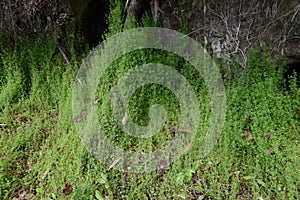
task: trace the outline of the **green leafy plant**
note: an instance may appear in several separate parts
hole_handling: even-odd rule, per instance
[[[56,47],[57,41],[53,39],[29,41],[16,48],[1,49],[0,92],[1,99],[0,132],[0,198],[11,199],[26,191],[27,199],[184,199],[249,199],[253,198],[274,199],[297,199],[299,184],[299,115],[295,110],[300,109],[300,90],[292,77],[290,92],[282,90],[282,69],[278,69],[265,50],[255,49],[249,54],[245,76],[235,72],[238,67],[231,62],[224,72],[238,74],[226,82],[227,111],[225,124],[222,134],[214,148],[206,158],[199,158],[199,149],[210,124],[211,105],[208,90],[203,79],[192,66],[176,55],[162,51],[154,51],[146,49],[129,53],[118,59],[111,65],[99,82],[95,96],[99,98],[95,106],[99,122],[108,138],[122,148],[138,152],[149,152],[165,146],[173,137],[170,127],[177,125],[181,117],[176,96],[166,88],[153,84],[144,85],[135,92],[129,102],[129,116],[138,124],[146,126],[149,122],[149,107],[154,104],[163,105],[167,112],[169,120],[155,136],[143,139],[132,137],[123,133],[118,127],[111,113],[109,90],[128,70],[144,63],[161,63],[169,66],[181,73],[189,82],[196,92],[201,112],[201,119],[199,129],[192,144],[179,159],[164,167],[160,174],[156,171],[139,174],[118,171],[103,164],[84,147],[75,129],[72,113],[72,88],[81,59],[87,55],[85,47],[78,52],[76,34],[71,34],[66,40],[66,51],[70,58],[70,64],[65,63],[62,57],[58,56]],[[110,30],[106,37],[120,32],[122,2],[116,1],[111,5]],[[67,186],[73,188],[67,194],[62,191]],[[134,27],[130,20],[125,28]]]

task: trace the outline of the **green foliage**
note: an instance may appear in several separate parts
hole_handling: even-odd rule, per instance
[[[124,3],[123,1],[115,0],[110,2],[110,13],[108,17],[108,22],[109,28],[108,26],[108,31],[105,35],[105,37],[109,37],[118,33],[121,32]],[[128,14],[127,17],[126,22],[124,25],[124,30],[132,29],[137,27],[134,17],[130,14]],[[155,23],[154,22],[153,17],[149,16],[150,15],[145,15],[142,19],[141,23],[143,26],[144,27],[149,27],[154,26]]]
[[[20,180],[12,174],[11,173],[11,163],[10,163],[7,161],[0,160],[0,198],[6,196],[14,190],[16,186],[20,183]]]
[[[210,124],[210,98],[204,81],[194,68],[176,55],[166,52],[146,49],[132,52],[121,57],[112,64],[99,81],[96,96],[102,100],[95,105],[100,124],[104,127],[105,134],[121,148],[139,152],[149,152],[166,145],[172,138],[170,127],[178,124],[181,116],[178,107],[178,101],[173,93],[166,88],[153,84],[143,86],[134,93],[129,102],[129,114],[137,124],[147,125],[149,118],[149,107],[154,104],[163,104],[169,118],[163,129],[154,136],[143,140],[125,135],[118,127],[111,113],[109,94],[110,89],[126,72],[139,65],[147,63],[161,63],[176,69],[189,81],[197,95],[201,112],[200,126],[192,146],[182,157],[174,162],[159,176],[155,171],[141,174],[110,170],[87,151],[81,142],[72,121],[72,88],[78,65],[86,54],[85,46],[73,33],[66,40],[66,51],[72,63],[66,64],[57,50],[57,41],[52,39],[32,41],[16,48],[1,49],[0,94],[1,111],[0,122],[0,199],[11,199],[29,188],[26,198],[31,199],[180,199],[248,199],[261,197],[265,199],[297,199],[299,184],[299,115],[294,111],[300,108],[300,90],[296,83],[295,78],[291,78],[291,91],[287,92],[281,89],[283,69],[276,69],[267,52],[255,50],[249,55],[245,75],[226,81],[227,113],[223,132],[212,152],[205,158],[199,158],[199,147]],[[117,1],[112,5],[113,13],[110,17],[110,32],[107,37],[120,31],[121,2]],[[73,185],[72,192],[68,195],[62,193],[67,184]],[[228,73],[237,67],[233,65],[228,67]],[[245,129],[251,133],[247,139],[244,134]],[[135,25],[129,20],[126,28]],[[75,50],[82,46],[81,53]]]
[[[45,40],[27,40],[13,47],[8,47],[1,49],[0,56],[1,60],[0,93],[0,107],[1,111],[0,120],[0,133],[1,165],[0,169],[1,178],[0,189],[1,193],[0,198],[7,199],[21,192],[15,189],[21,190],[27,184],[35,191],[39,193],[44,193],[45,191],[33,185],[36,179],[36,176],[39,170],[41,174],[40,179],[44,175],[45,171],[49,170],[49,165],[52,158],[42,161],[47,150],[46,146],[52,143],[54,139],[50,139],[50,143],[47,142],[49,136],[56,138],[58,137],[53,135],[59,128],[62,132],[56,134],[61,134],[69,129],[71,113],[69,108],[66,116],[66,101],[70,102],[70,93],[71,89],[78,65],[78,56],[73,54],[75,45],[80,45],[85,46],[80,38],[70,35],[65,41],[69,51],[64,52],[71,57],[71,63],[67,65],[62,57],[56,57],[60,53],[57,49],[57,42],[54,38],[49,38]],[[41,162],[48,162],[47,166],[34,168],[39,158]],[[57,123],[58,117],[63,117],[68,123]],[[77,55],[85,53],[85,48],[76,51]],[[52,156],[56,152],[52,151]],[[45,148],[43,151],[42,146]]]
[[[278,76],[283,77],[283,74],[280,74],[276,75],[277,71],[275,65],[276,67],[276,62],[272,60],[270,55],[270,51],[263,49],[256,48],[254,49],[249,51],[248,56],[249,54],[248,59],[246,65],[246,72],[247,80],[255,82],[258,78],[259,79],[265,80],[266,77],[268,77],[275,78],[273,77],[280,75]]]
[[[108,32],[106,35],[106,37],[108,37],[118,33],[121,31],[122,21],[123,4],[121,1],[120,1],[115,0],[110,3],[110,13],[108,17],[108,22],[109,26],[108,28]]]

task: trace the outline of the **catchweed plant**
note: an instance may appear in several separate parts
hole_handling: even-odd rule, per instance
[[[76,60],[81,53],[75,52],[76,34],[66,41],[68,47],[66,51],[70,56],[71,64],[66,64],[62,58],[56,55],[55,45],[57,41],[31,43],[13,51],[1,49],[1,87],[0,144],[0,170],[0,199],[12,199],[25,191],[28,199],[184,199],[297,199],[299,184],[298,178],[299,148],[299,115],[294,111],[300,107],[299,87],[291,80],[291,90],[286,92],[281,89],[281,72],[277,71],[269,55],[255,49],[249,56],[245,75],[237,75],[226,82],[227,110],[224,129],[216,145],[207,157],[199,158],[199,149],[210,124],[211,107],[209,93],[205,82],[193,67],[174,54],[146,49],[129,53],[116,60],[108,69],[99,81],[95,97],[100,99],[95,105],[98,120],[107,137],[121,148],[138,152],[150,152],[165,146],[175,136],[171,129],[179,123],[181,118],[180,107],[175,95],[166,88],[156,84],[149,84],[139,88],[132,95],[129,102],[128,114],[137,125],[145,126],[150,123],[149,109],[151,105],[160,104],[165,108],[168,120],[160,130],[152,137],[142,139],[125,134],[119,127],[113,116],[109,92],[122,76],[137,66],[147,63],[162,63],[175,69],[189,81],[196,93],[201,113],[201,118],[199,128],[192,144],[180,158],[169,165],[153,172],[137,174],[132,172],[124,172],[118,171],[103,164],[82,145],[75,128],[71,108],[72,88],[80,60]],[[108,37],[120,31],[122,3],[116,0],[112,7]],[[136,26],[129,19],[124,29]],[[233,64],[226,72],[234,71],[237,67]],[[83,49],[82,58],[87,54]]]
[[[118,144],[122,148],[139,152],[150,152],[165,146],[173,137],[169,128],[177,125],[180,117],[179,108],[180,108],[174,94],[161,86],[153,84],[151,85],[146,85],[140,88],[131,96],[129,104],[129,114],[136,124],[147,125],[149,118],[149,109],[150,105],[157,104],[163,105],[167,112],[168,118],[171,121],[168,121],[162,130],[158,130],[157,134],[151,138],[136,139],[121,132],[113,119],[109,98],[109,90],[123,74],[132,68],[146,61],[151,62],[163,63],[181,71],[188,78],[195,90],[199,92],[199,100],[203,103],[201,107],[207,111],[207,106],[202,106],[208,104],[208,94],[203,81],[196,72],[197,71],[191,69],[191,66],[183,62],[176,56],[162,52],[153,52],[153,50],[146,50],[138,52],[134,52],[123,57],[116,61],[105,73],[106,73],[99,82],[98,90],[96,96],[102,99],[101,103],[97,104],[99,121],[104,132],[109,138]],[[144,177],[146,175],[132,175],[138,179],[138,183],[130,181],[130,188],[136,188],[135,184],[138,184],[140,189],[130,189],[131,192],[126,192],[128,196],[141,197],[139,198],[145,197],[145,194],[139,192],[152,182],[156,185],[155,176],[151,172],[152,176],[147,175],[150,179],[146,181]],[[183,170],[181,161],[177,161],[171,169],[176,169],[178,176],[171,178],[174,172],[167,172],[163,179],[168,181],[164,183],[163,187],[171,194],[176,190],[185,191],[182,188],[182,184],[178,184],[171,189],[170,186],[174,178],[180,179]],[[189,179],[193,171],[189,170],[189,174],[184,173],[183,179]],[[202,123],[207,126],[209,118],[205,117]],[[112,187],[113,191],[117,191],[116,188]],[[151,52],[150,57],[147,52]],[[113,172],[117,174],[121,172]]]
[[[0,96],[1,98],[0,135],[1,161],[11,163],[6,170],[1,171],[2,180],[6,183],[0,184],[1,193],[0,198],[6,199],[14,197],[21,193],[23,189],[27,194],[38,190],[38,194],[44,195],[45,190],[37,185],[37,174],[40,174],[40,178],[47,176],[45,172],[50,170],[49,167],[53,161],[55,153],[48,145],[53,144],[56,140],[54,136],[57,131],[57,122],[59,117],[63,117],[63,110],[66,110],[63,104],[68,96],[70,101],[70,93],[76,71],[69,65],[63,64],[57,65],[52,58],[56,53],[56,46],[57,42],[53,38],[49,38],[45,41],[37,40],[34,41],[28,40],[14,47],[7,47],[1,50],[1,76]],[[72,112],[69,112],[66,120],[70,127],[71,116]],[[43,160],[43,155],[49,152],[51,159]],[[27,192],[27,188],[31,188],[31,192]],[[8,190],[6,184],[11,184]],[[42,182],[46,180],[38,180]]]
[[[248,71],[245,76],[233,81],[227,85],[227,104],[229,108],[225,127],[219,143],[223,147],[219,150],[225,151],[224,154],[232,160],[233,169],[231,173],[235,172],[235,177],[239,177],[238,182],[239,190],[248,190],[240,196],[252,195],[282,198],[292,198],[296,193],[292,190],[286,190],[286,193],[282,191],[283,186],[281,185],[279,190],[271,183],[272,181],[289,183],[285,189],[295,186],[296,182],[291,181],[285,182],[286,179],[295,180],[297,174],[291,170],[294,164],[289,162],[289,160],[298,159],[296,154],[291,152],[291,149],[297,148],[297,144],[293,141],[300,127],[296,124],[294,112],[295,102],[291,96],[286,94],[286,92],[280,89],[282,78],[276,71],[275,67],[268,63],[263,66],[261,60],[265,58],[256,53],[255,57],[250,59],[254,61],[248,63]],[[247,142],[244,132],[246,130],[250,133],[249,140]],[[291,145],[286,146],[287,142]]]
[[[24,80],[26,80],[25,76],[27,75],[22,73],[22,66],[24,62],[24,58],[20,58],[20,55],[23,55],[15,51],[13,52],[2,50],[1,57],[2,69],[1,84],[0,89],[1,87],[0,98],[0,109],[4,109],[2,108],[9,106],[13,103],[17,103],[19,98],[20,98],[24,95],[23,91],[27,88],[24,85]]]

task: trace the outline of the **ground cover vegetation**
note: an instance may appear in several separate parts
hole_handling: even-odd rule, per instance
[[[231,63],[219,68],[224,76],[227,101],[226,119],[222,134],[213,149],[207,157],[198,159],[199,147],[210,124],[210,99],[206,85],[202,78],[193,67],[177,56],[163,51],[142,50],[130,53],[117,60],[105,73],[100,80],[96,95],[99,99],[95,103],[100,124],[105,127],[104,132],[114,143],[125,149],[141,152],[148,152],[165,146],[175,134],[169,129],[178,123],[180,116],[177,98],[168,89],[152,84],[139,88],[130,99],[130,115],[137,124],[146,125],[149,121],[149,105],[160,104],[165,107],[169,119],[162,130],[158,130],[157,135],[146,139],[138,139],[123,134],[112,117],[108,90],[128,70],[140,64],[151,62],[161,63],[172,67],[184,75],[196,92],[201,112],[200,126],[193,144],[182,157],[163,170],[140,174],[121,172],[107,167],[90,154],[81,142],[75,128],[72,111],[72,89],[78,69],[89,50],[84,40],[78,34],[70,33],[64,39],[66,53],[69,57],[68,64],[57,49],[57,36],[25,41],[12,47],[1,48],[0,53],[0,182],[0,199],[7,199],[131,199],[295,199],[299,198],[300,187],[299,176],[300,89],[295,76],[289,77],[289,89],[287,90],[283,66],[278,66],[271,58],[267,50],[253,48],[247,60],[246,69],[241,70],[237,64]],[[122,13],[122,4],[117,1],[111,4],[108,31],[105,38],[120,32]],[[136,27],[133,17],[129,16],[124,30]],[[146,26],[154,25],[150,17],[144,16],[142,24]]]

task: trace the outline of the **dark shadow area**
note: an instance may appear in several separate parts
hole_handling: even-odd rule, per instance
[[[142,26],[143,26],[142,22],[142,18],[145,14],[150,16],[152,15],[151,8],[151,0],[131,0],[128,8],[129,12],[130,13],[132,14],[136,21],[137,25]]]
[[[103,35],[107,30],[108,26],[107,22],[107,18],[109,11],[109,7],[110,5],[108,0],[90,0],[83,14],[81,22],[81,32],[82,30],[84,36],[87,40],[89,44],[90,48],[92,48],[98,45],[103,39]]]
[[[290,90],[290,84],[289,79],[295,75],[296,73],[296,82],[299,87],[300,87],[300,62],[296,62],[294,63],[289,64],[285,67],[286,69],[286,70],[284,74],[285,84],[286,90]]]

